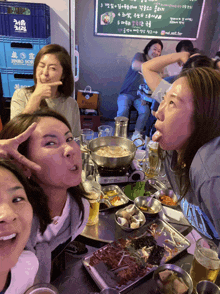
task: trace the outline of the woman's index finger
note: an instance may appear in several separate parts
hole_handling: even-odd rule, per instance
[[[35,122],[33,123],[22,133],[16,137],[16,140],[19,145],[28,139],[31,135],[35,129],[37,125],[37,123]]]

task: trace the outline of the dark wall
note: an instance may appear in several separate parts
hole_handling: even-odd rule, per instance
[[[87,85],[91,86],[93,90],[100,92],[101,106],[101,111],[104,117],[113,118],[116,116],[117,108],[117,97],[124,79],[133,57],[136,52],[142,52],[144,48],[150,39],[127,38],[119,37],[103,37],[94,35],[94,10],[95,0],[76,0],[76,43],[79,47],[80,59],[80,71],[79,80],[76,84],[76,91],[84,89]],[[214,0],[206,0],[206,3],[198,41],[193,42],[195,46],[204,51],[205,51],[208,56],[212,47],[213,38],[216,39],[216,31],[219,29],[216,24],[218,23],[220,18],[218,14],[218,1]],[[174,52],[178,41],[163,40],[164,48],[163,55]]]

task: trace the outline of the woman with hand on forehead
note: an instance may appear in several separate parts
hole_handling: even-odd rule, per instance
[[[74,87],[74,83],[72,70],[71,59],[66,49],[59,45],[55,44],[51,44],[43,47],[38,53],[35,59],[33,75],[35,86],[19,89],[15,91],[11,100],[11,110],[10,119],[21,113],[32,113],[40,108],[48,107],[62,114],[68,121],[71,127],[74,138],[80,136],[80,131],[81,131],[79,110],[77,102],[71,97]]]

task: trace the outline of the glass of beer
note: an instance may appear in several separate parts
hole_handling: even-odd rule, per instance
[[[89,226],[91,226],[97,224],[99,220],[99,212],[101,191],[101,186],[95,181],[90,181],[88,180],[83,183],[83,184],[86,191],[87,192],[90,194],[86,196],[89,198],[90,205],[90,209],[88,221],[86,225]]]
[[[213,241],[200,238],[196,243],[196,249],[195,247],[194,257],[190,273],[193,282],[193,286],[195,290],[197,285],[199,281],[206,280],[213,282],[215,282],[219,272],[220,266],[220,259],[218,258],[218,254],[217,247]]]
[[[147,178],[157,178],[160,172],[161,162],[159,158],[158,151],[158,144],[157,142],[149,141],[146,152],[147,152],[146,156],[145,169],[145,174]]]

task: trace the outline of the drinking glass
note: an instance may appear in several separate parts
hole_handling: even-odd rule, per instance
[[[98,137],[112,136],[113,128],[111,126],[107,125],[102,125],[98,127]]]
[[[191,269],[190,274],[192,278],[194,289],[196,289],[196,285],[201,281],[203,280],[207,280],[213,282],[215,282],[219,272],[220,266],[220,260],[218,257],[218,252],[217,247],[213,241],[200,238],[196,243],[196,249],[195,247],[194,257]]]
[[[158,143],[156,142],[150,141],[147,146],[146,151],[146,158],[144,170],[145,170],[145,174],[147,178],[157,178],[159,175],[161,167],[161,160],[159,159],[158,150]]]
[[[57,289],[57,288],[52,285],[48,283],[39,283],[41,284],[37,284],[29,288],[24,294],[59,294],[58,290]]]
[[[94,131],[90,129],[82,129],[81,132],[81,140],[80,145],[82,153],[83,152],[88,152],[88,150],[87,150],[89,142],[94,138]]]
[[[87,196],[89,199],[90,205],[90,209],[88,221],[86,225],[89,226],[91,226],[97,224],[99,220],[99,212],[101,191],[101,186],[97,182],[92,180],[92,181],[87,180],[87,181],[84,182],[83,185],[87,193],[89,193],[89,195]]]

